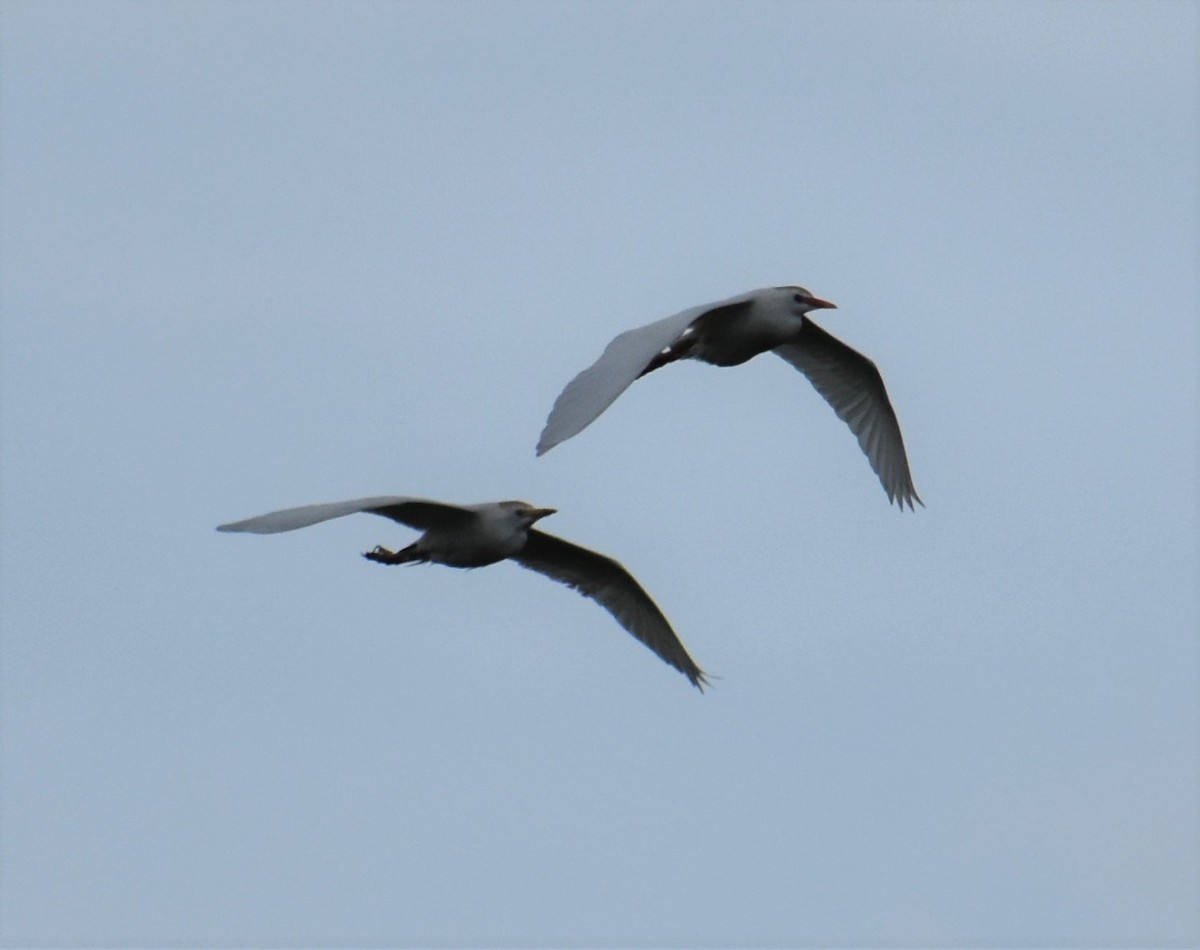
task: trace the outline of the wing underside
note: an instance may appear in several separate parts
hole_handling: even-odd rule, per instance
[[[900,425],[877,367],[871,360],[835,338],[807,318],[801,333],[795,341],[777,347],[774,352],[805,375],[821,395],[853,432],[891,501],[913,509],[914,503],[923,504],[914,487]]]
[[[701,691],[708,682],[704,673],[692,658],[662,612],[632,575],[617,561],[564,540],[535,530],[530,530],[525,548],[511,558],[523,566],[543,574],[594,600],[607,610],[625,629],[667,663],[684,674]]]
[[[631,385],[656,357],[683,333],[697,318],[714,309],[744,302],[754,296],[752,292],[726,300],[694,307],[647,325],[624,332],[613,339],[596,362],[572,379],[557,398],[538,442],[537,455],[543,454],[556,445],[577,434],[593,422]]]

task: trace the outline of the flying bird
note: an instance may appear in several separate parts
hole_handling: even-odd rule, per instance
[[[561,583],[598,602],[625,629],[683,675],[700,690],[710,682],[688,652],[664,615],[637,581],[620,563],[603,555],[534,529],[534,523],[556,511],[552,508],[537,508],[519,500],[461,506],[401,496],[381,496],[291,508],[219,526],[217,531],[268,534],[290,531],[358,512],[376,514],[424,532],[415,542],[395,552],[379,545],[362,556],[379,564],[435,563],[460,568],[482,567],[508,559]]]
[[[823,330],[806,315],[816,309],[836,309],[836,305],[793,285],[755,290],[723,301],[698,306],[616,336],[593,365],[579,373],[565,388],[555,402],[536,448],[539,456],[583,430],[602,414],[635,380],[678,360],[693,359],[719,366],[736,366],[770,350],[803,373],[853,432],[891,502],[914,509],[914,502],[922,504],[913,484],[899,423],[875,363]]]

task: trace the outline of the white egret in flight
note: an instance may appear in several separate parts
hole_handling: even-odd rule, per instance
[[[362,556],[381,564],[437,563],[460,568],[482,567],[507,559],[545,575],[598,602],[624,628],[700,689],[709,684],[705,674],[691,657],[664,615],[631,574],[618,561],[532,528],[534,523],[556,511],[551,508],[536,508],[520,500],[461,506],[400,496],[379,496],[286,509],[219,526],[218,531],[268,534],[289,531],[358,512],[377,514],[423,532],[415,542],[395,552],[379,545]]]
[[[694,307],[647,325],[624,332],[612,340],[597,361],[574,378],[556,399],[537,446],[538,456],[582,431],[606,410],[636,379],[677,360],[694,359],[719,366],[740,365],[762,352],[772,351],[804,374],[854,434],[891,501],[910,508],[921,502],[913,484],[900,427],[879,372],[873,361],[833,337],[806,316],[812,310],[837,307],[797,286],[758,289],[726,300]]]

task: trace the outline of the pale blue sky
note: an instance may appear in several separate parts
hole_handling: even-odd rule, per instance
[[[929,945],[1194,944],[1200,941],[1197,365],[1198,6],[1194,3],[68,4],[2,4],[2,712],[0,730],[0,938],[8,945]],[[796,282],[840,305],[819,322],[879,362],[900,415],[924,511],[891,509],[852,438],[800,375],[774,358],[727,370],[684,364],[639,382],[588,431],[539,460],[532,449],[555,395],[620,330],[754,287]],[[364,515],[273,538],[218,535],[215,524],[281,507],[383,492],[470,502],[516,497],[561,510],[544,529],[617,556],[656,598],[717,686],[701,696],[585,599],[517,567],[382,569],[357,555],[413,533]]]

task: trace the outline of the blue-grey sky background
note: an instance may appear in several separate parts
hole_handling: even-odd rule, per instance
[[[0,936],[5,944],[924,945],[1193,944],[1200,941],[1197,377],[1197,5],[1193,3],[66,4],[37,0],[2,7],[2,648]],[[767,356],[731,371],[683,364],[639,382],[589,430],[539,460],[532,449],[556,393],[621,330],[758,286],[797,283],[840,305],[818,322],[880,364],[901,419],[924,511],[891,509],[852,437],[799,373]],[[702,696],[583,598],[519,567],[381,569],[358,553],[415,536],[393,523],[363,515],[272,538],[216,534],[215,524],[288,506],[382,492],[469,502],[516,498],[561,510],[543,528],[617,557],[646,585],[717,685]]]

